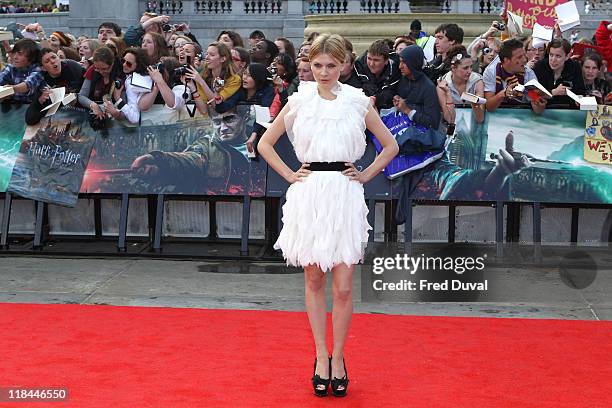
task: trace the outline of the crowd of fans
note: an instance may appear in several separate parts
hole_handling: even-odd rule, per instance
[[[25,5],[14,3],[10,3],[8,4],[0,4],[0,14],[30,13],[46,13],[65,12],[69,11],[69,5],[65,5],[61,4],[59,6],[54,4],[32,5]]]
[[[41,109],[50,103],[51,88],[62,87],[79,95],[75,103],[99,119],[112,118],[138,124],[141,112],[149,110],[156,103],[172,110],[182,109],[190,103],[201,114],[224,113],[238,104],[256,104],[269,107],[272,118],[277,115],[301,82],[314,81],[307,55],[316,32],[299,45],[284,38],[269,39],[259,30],[253,31],[245,41],[236,31],[222,30],[213,43],[201,45],[185,23],[174,24],[169,16],[144,13],[138,23],[124,30],[112,21],[99,25],[97,39],[57,31],[47,35],[38,23],[21,27],[14,45],[4,42],[5,61],[0,68],[0,85],[12,86],[15,92],[2,102],[30,103],[26,120],[28,124],[37,123],[42,117]],[[592,39],[583,38],[570,45],[557,28],[553,40],[536,48],[530,37],[511,37],[503,26],[496,22],[465,47],[463,28],[453,23],[441,25],[435,29],[435,57],[426,64],[423,48],[429,37],[418,20],[413,21],[407,34],[395,38],[375,40],[362,55],[355,55],[351,42],[346,38],[346,58],[340,81],[362,89],[377,109],[396,108],[406,114],[417,124],[433,128],[451,127],[455,120],[455,106],[464,103],[461,96],[466,91],[486,100],[486,104],[471,104],[477,121],[484,120],[485,111],[493,111],[502,106],[526,105],[539,114],[549,107],[577,108],[577,104],[566,95],[569,88],[576,94],[594,96],[599,103],[612,103],[611,93],[612,26],[607,20],[601,23]],[[517,91],[516,86],[535,78],[554,96],[548,100],[540,94]],[[135,78],[149,78],[152,84],[150,88],[135,85]],[[251,145],[260,128],[248,140]]]

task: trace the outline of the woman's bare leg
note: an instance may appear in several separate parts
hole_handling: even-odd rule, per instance
[[[343,363],[344,351],[344,347],[351,321],[353,310],[353,303],[352,294],[354,265],[349,266],[342,264],[336,266],[332,269],[333,277],[333,307],[332,312],[333,334],[333,342],[334,346],[332,356],[332,378],[342,378],[345,374]]]
[[[326,275],[317,265],[309,265],[304,268],[305,284],[305,304],[315,344],[317,361],[317,365],[315,373],[324,379],[329,378],[329,356],[326,341],[326,303],[325,299]]]

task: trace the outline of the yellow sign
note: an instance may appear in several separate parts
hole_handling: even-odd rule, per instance
[[[586,117],[586,122],[584,144],[584,160],[595,163],[612,165],[612,106],[599,105],[597,111],[589,111]]]

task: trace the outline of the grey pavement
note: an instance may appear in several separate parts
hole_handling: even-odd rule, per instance
[[[89,258],[0,257],[0,303],[75,304],[123,305],[130,306],[304,311],[303,274],[299,269],[288,268],[282,263],[177,261],[173,260],[110,258],[101,259]],[[370,313],[436,316],[455,316],[603,320],[612,320],[612,267],[608,264],[599,269],[594,282],[582,290],[573,288],[563,282],[556,267],[494,267],[489,274],[491,285],[497,287],[485,296],[461,298],[453,297],[451,302],[441,302],[418,293],[394,293],[386,292],[370,301],[362,300],[361,272],[356,270],[354,282],[355,313]]]

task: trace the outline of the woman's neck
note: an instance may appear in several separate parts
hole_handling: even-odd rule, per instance
[[[452,75],[452,81],[456,88],[465,87],[467,83],[467,81],[460,78],[458,76]]]
[[[214,67],[216,68],[211,68],[211,73],[214,78],[219,77],[221,73],[221,67]]]
[[[254,88],[250,89],[246,89],[247,99],[247,100],[251,100],[255,95],[256,93],[256,89]]]
[[[319,96],[320,96],[324,99],[329,100],[335,100],[337,96],[331,90],[338,86],[338,84],[336,81],[334,84],[328,87],[329,86],[322,86],[319,84],[317,84],[317,89]]]

